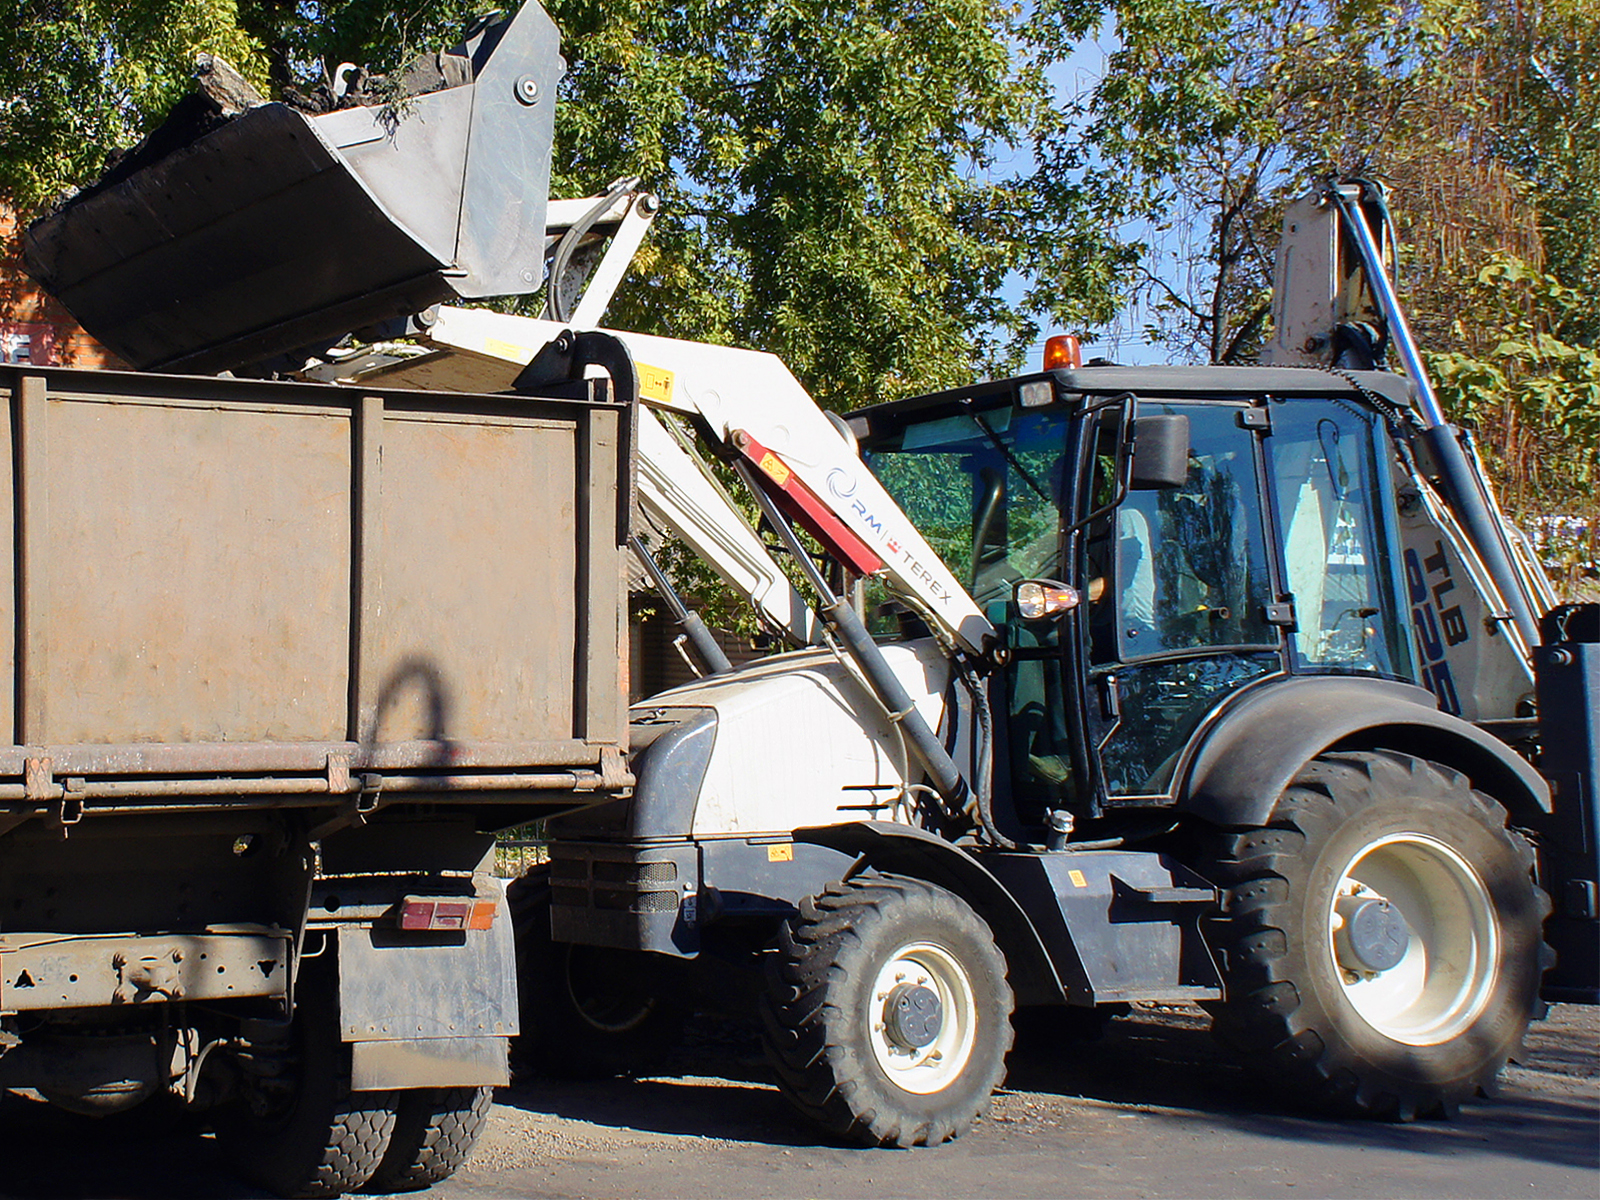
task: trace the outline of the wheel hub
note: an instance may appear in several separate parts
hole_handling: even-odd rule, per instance
[[[973,984],[963,963],[947,948],[929,941],[910,942],[889,956],[877,972],[867,998],[870,1047],[875,1061],[895,1087],[914,1094],[933,1095],[959,1078],[968,1065],[978,1038],[978,1013]]]
[[[943,1023],[943,1007],[937,993],[924,985],[913,983],[901,983],[892,989],[885,1003],[884,1022],[890,1040],[909,1050],[918,1050],[930,1045],[937,1039]]]
[[[1404,958],[1410,942],[1411,930],[1400,910],[1383,897],[1351,895],[1340,898],[1337,909],[1343,920],[1338,941],[1340,964],[1348,970],[1382,972],[1397,966]]]
[[[1418,832],[1398,832],[1370,841],[1348,860],[1327,910],[1330,952],[1346,1000],[1368,1025],[1385,1037],[1410,1046],[1438,1045],[1460,1035],[1473,1024],[1489,999],[1497,974],[1500,937],[1488,890],[1475,868],[1455,849],[1436,838]]]

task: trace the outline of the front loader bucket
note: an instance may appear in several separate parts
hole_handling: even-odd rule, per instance
[[[357,106],[313,116],[278,103],[261,104],[159,157],[149,151],[161,131],[129,156],[132,163],[29,227],[23,244],[26,267],[106,347],[136,368],[203,373],[248,366],[449,300],[528,293],[542,286],[555,86],[561,70],[558,31],[532,0],[512,18],[486,27],[452,54],[457,83],[402,100],[395,107]]]

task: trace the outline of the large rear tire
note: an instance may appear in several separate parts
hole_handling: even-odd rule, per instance
[[[1213,1007],[1216,1034],[1292,1095],[1344,1114],[1402,1120],[1445,1112],[1492,1084],[1540,1008],[1537,989],[1548,955],[1541,938],[1548,901],[1531,881],[1532,850],[1524,839],[1507,829],[1504,810],[1456,771],[1398,753],[1376,751],[1326,755],[1310,763],[1278,800],[1268,826],[1227,835],[1213,872],[1229,890],[1218,940],[1226,976],[1227,1000]]]
[[[242,1175],[263,1188],[286,1198],[332,1198],[364,1187],[383,1160],[394,1130],[397,1093],[390,1091],[356,1092],[350,1089],[350,1049],[339,1040],[336,992],[329,963],[309,963],[301,978],[293,1033],[294,1049],[282,1087],[247,1082],[244,1095],[219,1116],[217,1132],[231,1162]]]
[[[662,988],[646,954],[607,948],[555,943],[550,932],[551,887],[548,863],[536,865],[506,889],[515,928],[521,1033],[513,1042],[513,1060],[519,1071],[549,1077],[578,1079],[650,1073],[679,1042],[686,1015],[684,1006]]]
[[[494,1094],[491,1086],[414,1089],[401,1092],[392,1137],[386,1154],[367,1186],[369,1192],[388,1193],[425,1189],[450,1177],[468,1159],[486,1123]]]
[[[869,876],[834,885],[802,903],[799,914],[782,927],[777,953],[770,959],[763,1007],[764,1045],[781,1090],[803,1115],[834,1135],[870,1145],[896,1146],[933,1145],[962,1134],[988,1107],[993,1090],[1002,1082],[1011,1038],[1012,997],[1004,960],[987,925],[962,899],[943,889],[908,877]]]

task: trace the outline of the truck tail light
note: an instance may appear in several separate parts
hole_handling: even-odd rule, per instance
[[[456,897],[425,897],[409,896],[402,901],[399,914],[399,927],[404,930],[486,930],[491,928],[496,911],[496,903],[491,900]]]

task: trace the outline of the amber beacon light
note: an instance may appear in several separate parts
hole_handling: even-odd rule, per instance
[[[1082,366],[1082,355],[1079,339],[1073,335],[1054,335],[1046,341],[1043,356],[1043,370],[1047,371],[1059,369],[1075,369]]]

